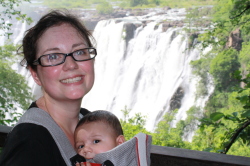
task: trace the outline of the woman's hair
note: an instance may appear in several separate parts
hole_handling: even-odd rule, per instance
[[[23,48],[24,59],[20,62],[21,66],[26,65],[27,68],[30,67],[34,70],[38,69],[37,68],[36,65],[33,65],[33,61],[36,60],[37,49],[38,49],[37,43],[39,39],[44,33],[46,30],[54,26],[57,26],[65,23],[70,25],[75,28],[87,43],[89,47],[93,47],[91,40],[94,41],[94,39],[90,32],[77,17],[71,14],[66,9],[64,10],[53,10],[49,12],[45,15],[37,22],[35,26],[34,26],[28,30],[27,30],[22,42],[22,46],[18,49]]]
[[[123,131],[119,120],[118,119],[115,115],[108,111],[101,110],[97,110],[89,113],[82,118],[77,125],[75,130],[79,127],[85,124],[93,122],[102,122],[106,124],[111,128],[112,128],[115,133],[114,133],[116,136],[123,135]]]

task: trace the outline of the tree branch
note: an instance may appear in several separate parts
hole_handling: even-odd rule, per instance
[[[224,150],[225,151],[220,153],[226,154],[231,147],[232,145],[235,141],[240,133],[249,125],[250,125],[250,120],[246,121],[248,122],[245,122],[243,126],[236,130],[235,134],[231,137],[231,140],[227,146],[225,146]]]
[[[248,4],[244,10],[237,15],[233,17],[230,17],[230,19],[234,19],[241,16],[242,15],[248,10],[250,9],[250,4]]]

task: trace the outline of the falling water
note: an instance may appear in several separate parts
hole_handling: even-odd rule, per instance
[[[96,57],[95,64],[96,78],[94,86],[90,93],[86,95],[83,101],[82,106],[92,110],[103,109],[108,110],[116,114],[119,118],[123,118],[121,110],[126,107],[131,110],[130,114],[140,113],[147,116],[146,124],[146,128],[152,132],[155,126],[161,119],[164,114],[170,110],[171,99],[177,90],[181,89],[183,96],[179,110],[174,120],[173,127],[180,120],[186,118],[186,111],[194,105],[203,107],[207,97],[195,101],[196,85],[199,79],[193,76],[190,61],[199,59],[200,53],[197,49],[188,49],[188,37],[182,27],[172,27],[167,29],[167,31],[163,31],[161,21],[168,19],[180,20],[184,18],[183,10],[176,11],[172,10],[172,13],[168,13],[164,15],[155,15],[152,13],[146,16],[138,17],[129,17],[125,19],[119,19],[104,20],[99,22],[94,31],[94,36],[97,41],[98,56]],[[132,23],[138,27],[134,32],[133,37],[126,44],[126,32],[125,25],[128,23]],[[146,20],[151,20],[148,24],[142,24]]]

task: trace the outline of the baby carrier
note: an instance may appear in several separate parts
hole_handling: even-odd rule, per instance
[[[150,135],[142,134],[144,133],[138,133],[135,137],[124,143],[119,145],[113,149],[107,152],[98,154],[92,159],[87,161],[94,163],[104,163],[99,165],[113,166],[111,165],[118,166],[150,166],[150,150],[152,138]],[[52,118],[48,113],[41,109],[36,107],[31,107],[33,108],[28,109],[20,119],[16,125],[23,123],[31,123],[39,125],[45,127],[49,131],[57,145],[65,162],[67,166],[75,166],[75,163],[84,161],[85,159],[77,154],[63,131]],[[85,109],[81,109],[81,113],[84,117],[89,111]]]

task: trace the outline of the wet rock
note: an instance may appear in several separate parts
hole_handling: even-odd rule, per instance
[[[172,110],[179,109],[181,106],[181,101],[184,96],[184,91],[182,87],[179,87],[176,91],[172,97],[170,101],[170,110]]]

